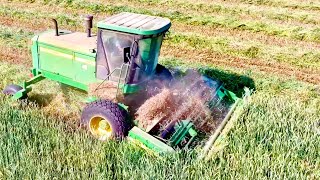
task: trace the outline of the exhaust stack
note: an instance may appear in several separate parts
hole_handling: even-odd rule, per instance
[[[52,19],[53,23],[54,21],[55,29],[55,36],[59,36],[58,27],[58,25],[56,19]]]
[[[92,15],[88,15],[84,18],[85,22],[86,29],[87,35],[87,37],[91,37],[91,29],[93,26],[93,22],[92,24],[93,18],[93,16]]]

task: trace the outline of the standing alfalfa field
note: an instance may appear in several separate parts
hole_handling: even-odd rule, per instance
[[[20,82],[28,77],[28,70],[31,65],[30,40],[36,33],[53,28],[50,18],[56,18],[61,28],[76,31],[84,31],[81,16],[87,14],[94,14],[95,22],[113,14],[126,11],[166,17],[171,19],[173,26],[162,47],[160,63],[169,66],[178,66],[182,68],[197,68],[209,65],[210,69],[206,74],[213,77],[219,77],[225,84],[226,88],[234,91],[246,87],[254,89],[250,101],[245,105],[231,131],[209,161],[196,161],[196,152],[182,152],[158,158],[127,142],[100,142],[94,139],[85,131],[77,128],[78,113],[81,109],[77,103],[83,94],[71,89],[66,92],[58,84],[48,81],[41,83],[35,87],[28,102],[16,102],[1,94],[0,127],[1,139],[0,174],[1,178],[23,178],[27,179],[64,178],[85,179],[89,177],[113,179],[208,179],[217,178],[258,179],[265,178],[318,179],[320,175],[320,138],[319,131],[320,109],[320,25],[320,2],[295,0],[291,1],[248,1],[244,0],[210,1],[201,0],[173,1],[93,1],[1,1],[0,10],[0,85],[2,89],[11,82]]]

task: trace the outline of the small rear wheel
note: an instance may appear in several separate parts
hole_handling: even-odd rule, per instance
[[[20,86],[15,84],[11,84],[11,85],[6,86],[4,90],[3,91],[2,90],[3,94],[12,96],[16,94],[18,91],[22,90],[24,89]],[[27,98],[27,95],[25,95],[20,98],[20,99],[24,99]]]
[[[127,122],[127,116],[126,112],[119,107],[118,104],[112,102],[108,100],[99,100],[88,104],[84,109],[82,113],[81,120],[81,125],[86,126],[93,136],[100,140],[121,139],[125,137],[128,133],[130,123]]]

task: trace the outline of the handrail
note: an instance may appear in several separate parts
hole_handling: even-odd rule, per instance
[[[96,91],[110,76],[111,78],[111,76],[116,70],[120,70],[120,74],[122,70],[122,69],[125,64],[124,62],[121,67],[122,68],[116,68],[109,74],[107,76],[96,88],[94,91]],[[119,78],[120,80],[121,77],[121,73]]]
[[[94,91],[95,92],[107,79],[113,74],[116,69],[117,69],[119,68],[115,68],[110,74],[108,74],[106,78],[98,85]]]
[[[120,73],[120,75],[118,79],[117,89],[116,93],[116,97],[114,98],[117,98],[118,94],[120,81],[122,76],[123,68],[126,64],[124,62],[121,66]],[[124,82],[125,82],[127,78],[128,72],[127,74],[128,70],[129,69],[127,69],[124,79],[123,78]]]

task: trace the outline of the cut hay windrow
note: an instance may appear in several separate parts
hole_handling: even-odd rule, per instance
[[[174,108],[175,104],[173,100],[173,94],[169,89],[165,88],[159,93],[147,100],[138,110],[136,114],[138,115],[137,118],[140,127],[147,129],[147,127],[151,125],[159,120],[164,120],[162,119],[168,117],[169,113],[171,113]]]
[[[85,13],[80,10],[77,10],[76,14],[72,16],[65,17],[65,14],[68,13],[68,9],[64,9],[56,7],[46,7],[46,11],[42,10],[44,8],[38,9],[33,5],[32,8],[32,12],[30,9],[26,10],[16,9],[17,4],[13,5],[0,7],[0,14],[4,17],[0,17],[0,19],[3,23],[2,25],[6,24],[6,25],[23,27],[31,29],[35,29],[35,31],[39,31],[41,29],[46,29],[53,24],[47,18],[46,20],[48,9],[49,8],[51,18],[57,18],[60,24],[65,28],[74,30],[83,31],[84,29],[78,26],[83,22],[78,17]],[[288,47],[297,45],[301,46],[299,48],[307,47],[311,47],[313,49],[318,49],[318,44],[314,42],[308,42],[297,39],[288,39],[288,38],[264,34],[260,32],[256,32],[244,31],[240,29],[230,28],[232,29],[218,28],[213,28],[206,26],[202,26],[188,25],[184,23],[180,22],[176,22],[173,26],[174,32],[192,32],[203,35],[207,37],[209,36],[216,37],[222,36],[227,37],[236,37],[236,41],[244,41],[242,40],[258,42],[272,46],[276,45],[282,47]],[[30,24],[27,20],[35,16],[38,18],[37,22]],[[110,14],[104,14],[99,13],[95,19],[102,19]],[[19,1],[19,6],[26,6],[31,4],[22,4]],[[23,15],[22,17],[21,12]]]
[[[163,47],[162,56],[173,56],[177,59],[184,59],[180,62],[188,63],[192,63],[197,62],[203,64],[211,64],[218,65],[222,67],[227,67],[225,66],[243,69],[250,70],[254,69],[255,71],[262,72],[272,73],[285,78],[291,77],[293,76],[300,81],[304,81],[310,83],[319,84],[320,80],[317,70],[310,68],[297,68],[286,63],[274,62],[265,62],[255,57],[253,60],[248,61],[248,59],[231,56],[226,55],[207,50],[196,50],[193,48],[184,47],[183,49],[173,45],[168,45]],[[192,60],[188,60],[188,59],[190,57],[197,57]],[[198,55],[201,54],[201,56]]]

